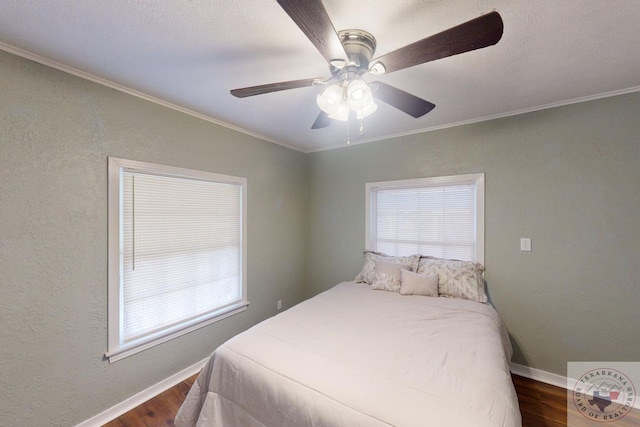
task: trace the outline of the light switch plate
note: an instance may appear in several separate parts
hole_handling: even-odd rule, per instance
[[[531,238],[521,238],[520,241],[520,250],[523,251],[527,251],[527,252],[532,250],[531,242]]]

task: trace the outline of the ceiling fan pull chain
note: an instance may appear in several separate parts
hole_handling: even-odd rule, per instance
[[[351,143],[350,138],[350,116],[347,120],[347,144],[349,147]]]
[[[360,125],[359,132],[360,136],[363,136],[364,135],[364,131],[363,120],[365,119],[360,119]]]

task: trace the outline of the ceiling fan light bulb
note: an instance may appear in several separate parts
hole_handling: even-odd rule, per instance
[[[373,103],[373,99],[371,90],[365,82],[359,79],[356,79],[349,83],[347,90],[347,97],[349,104],[350,108],[356,110],[360,110],[368,106]]]
[[[373,102],[370,103],[370,104],[361,109],[357,110],[356,111],[356,115],[357,119],[362,119],[370,115],[376,111],[378,107],[378,105]]]
[[[335,112],[331,114],[328,114],[329,117],[340,121],[347,121],[349,117],[350,110],[349,107],[346,102],[341,102],[343,103],[338,104]]]
[[[347,92],[348,98],[354,99],[358,99],[364,96],[365,92],[368,88],[368,87],[364,81],[360,79],[354,79],[348,83]]]
[[[334,105],[328,102],[323,98],[321,94],[319,94],[318,96],[317,94],[316,102],[319,108],[323,111],[328,114],[332,114],[335,110],[336,109]]]
[[[359,88],[353,91],[352,91],[351,95],[350,95],[352,99],[357,100],[358,100],[362,99],[365,95],[365,93],[363,89]]]
[[[339,105],[344,101],[344,91],[341,85],[333,84],[326,88],[322,93],[317,96],[316,101],[319,108],[323,111],[330,115],[334,114],[338,111]]]

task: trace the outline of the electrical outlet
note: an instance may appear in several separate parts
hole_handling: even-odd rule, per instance
[[[281,310],[282,308],[282,300],[278,300],[277,303],[277,310]]]
[[[532,250],[531,241],[531,239],[529,238],[521,238],[520,241],[520,250],[522,251],[526,251],[528,252]]]

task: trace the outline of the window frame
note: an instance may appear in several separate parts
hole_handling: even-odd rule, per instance
[[[114,362],[244,311],[249,305],[247,298],[247,178],[144,162],[113,157],[108,157],[108,350],[105,354],[110,363]],[[126,343],[121,339],[122,315],[122,257],[123,229],[122,222],[123,190],[123,172],[129,172],[239,185],[241,194],[240,200],[241,226],[241,300],[235,303],[182,323],[167,327],[160,331],[137,340]]]
[[[374,209],[376,208],[372,195],[379,189],[394,189],[443,186],[467,184],[474,184],[475,190],[475,201],[476,209],[475,228],[474,232],[476,241],[474,259],[473,261],[484,265],[484,242],[485,204],[484,200],[485,186],[485,173],[475,173],[471,174],[419,178],[365,183],[365,250],[377,250],[373,245],[373,230],[372,221],[375,217]]]

